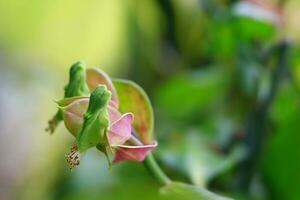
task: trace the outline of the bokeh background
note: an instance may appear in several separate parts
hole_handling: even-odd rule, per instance
[[[44,132],[48,120],[56,111],[54,100],[62,97],[70,65],[79,60],[84,60],[88,67],[98,66],[114,77],[131,79],[141,85],[149,95],[155,110],[155,135],[159,143],[158,148],[153,152],[166,173],[176,180],[188,182],[237,199],[278,200],[300,200],[300,89],[300,2],[296,0],[145,0],[141,1],[135,0],[0,0],[0,199],[44,200],[115,199],[158,199],[159,184],[147,172],[141,164],[132,162],[121,163],[108,170],[104,156],[95,150],[90,150],[83,158],[82,164],[70,173],[64,157],[74,139],[61,124],[54,136]]]

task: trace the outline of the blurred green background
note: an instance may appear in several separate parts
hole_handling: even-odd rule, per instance
[[[155,134],[159,144],[154,153],[166,173],[174,179],[205,187],[211,190],[238,199],[300,200],[300,94],[300,11],[300,2],[296,0],[277,1],[273,0],[142,0],[43,0],[0,0],[0,194],[0,199],[44,200],[115,199],[158,199],[160,186],[147,172],[141,164],[132,162],[121,163],[108,170],[104,156],[95,150],[90,150],[83,158],[81,166],[70,172],[64,158],[73,139],[62,125],[53,136],[44,131],[48,120],[56,110],[54,100],[62,97],[70,64],[83,59],[89,67],[98,66],[114,77],[131,79],[141,85],[149,95],[155,110]]]

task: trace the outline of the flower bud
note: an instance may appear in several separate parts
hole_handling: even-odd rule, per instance
[[[54,125],[48,129],[53,132],[59,121],[63,120],[66,127],[72,135],[76,137],[76,143],[72,146],[71,151],[66,157],[71,168],[77,166],[80,162],[81,153],[92,147],[96,147],[105,154],[108,160],[109,164],[118,162],[122,160],[142,161],[151,149],[157,146],[156,142],[151,140],[152,124],[152,114],[148,100],[142,90],[135,85],[124,81],[112,82],[108,75],[99,69],[89,69],[85,72],[84,64],[80,62],[73,64],[70,70],[70,79],[68,84],[65,88],[65,98],[57,102],[59,110],[53,119]],[[143,132],[137,134],[139,138],[132,134],[133,113],[138,115],[137,123],[133,124],[136,129]],[[117,91],[121,95],[122,104],[119,109],[119,102]],[[121,108],[125,114],[119,113]],[[118,87],[116,91],[115,86],[117,82]],[[137,109],[141,105],[143,109]],[[134,106],[127,106],[130,104],[134,104]],[[92,91],[89,97],[89,90]],[[142,129],[139,127],[147,127]]]
[[[89,91],[88,87],[86,83],[86,73],[85,64],[82,62],[77,62],[71,66],[69,73],[69,83],[64,87],[65,92],[64,97],[67,98],[77,96],[87,96],[89,95]],[[62,112],[61,110],[58,110],[56,114],[53,117],[48,123],[48,128],[47,126],[46,131],[48,131],[51,133],[53,133],[58,125],[63,119]]]

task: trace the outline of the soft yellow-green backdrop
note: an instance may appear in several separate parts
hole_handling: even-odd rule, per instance
[[[141,63],[146,66],[155,66],[150,71],[158,71],[160,76],[168,76],[174,72],[173,68],[180,72],[185,67],[189,65],[188,59],[198,56],[205,50],[201,49],[211,45],[206,43],[208,38],[201,38],[204,27],[209,23],[207,19],[201,21],[203,14],[196,0],[176,0],[172,1],[176,13],[172,16],[176,25],[174,36],[181,51],[175,53],[164,44],[159,44],[167,33],[166,18],[158,5],[158,1],[146,0],[9,0],[0,0],[0,160],[0,199],[45,200],[50,199],[111,199],[130,198],[153,199],[157,198],[157,186],[154,180],[150,177],[142,166],[135,163],[123,163],[108,171],[104,156],[94,150],[84,156],[82,164],[79,168],[70,173],[64,158],[73,139],[62,125],[54,135],[47,134],[44,130],[51,115],[55,113],[56,108],[53,100],[61,98],[63,93],[63,86],[66,82],[69,66],[79,60],[84,60],[88,67],[98,66],[107,71],[110,75],[118,77],[135,77],[156,82],[159,78],[152,80],[148,73],[132,67],[133,63]],[[300,3],[296,0],[289,0],[286,6],[285,13],[286,18],[283,33],[297,45],[300,40]],[[291,70],[300,87],[300,67],[298,63]],[[284,188],[284,183],[278,183],[278,188]],[[158,51],[162,45],[163,52]],[[219,0],[219,2],[228,2],[225,0]],[[156,92],[146,91],[151,94]],[[171,100],[166,98],[167,103]],[[141,60],[136,61],[137,57]]]

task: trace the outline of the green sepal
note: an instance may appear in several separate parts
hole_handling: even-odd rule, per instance
[[[88,108],[85,114],[84,113],[83,123],[76,137],[79,152],[83,152],[90,148],[95,146],[100,143],[104,142],[106,137],[105,133],[109,125],[109,117],[107,107],[111,96],[111,92],[103,85],[98,85],[95,89],[91,94]]]
[[[77,96],[87,96],[89,93],[89,89],[86,82],[86,70],[85,65],[83,62],[79,61],[72,65],[69,72],[69,83],[65,86],[64,91],[65,89],[65,94],[64,96],[65,98]]]

